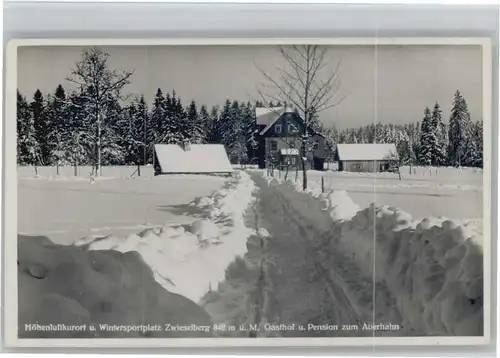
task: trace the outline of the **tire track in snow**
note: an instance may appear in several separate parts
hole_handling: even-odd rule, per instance
[[[353,306],[350,299],[339,281],[338,277],[332,277],[329,271],[322,266],[316,253],[316,248],[312,246],[311,239],[311,234],[314,234],[314,230],[306,227],[297,219],[295,214],[288,204],[287,200],[277,191],[261,185],[262,197],[261,209],[266,210],[265,221],[268,229],[271,234],[273,242],[283,240],[279,237],[287,236],[288,240],[287,245],[301,246],[304,250],[303,258],[306,262],[303,266],[303,271],[312,270],[314,277],[320,278],[322,289],[325,290],[330,304],[334,306],[334,309],[323,310],[327,317],[325,316],[327,324],[347,325],[352,324],[361,326],[362,322],[361,318],[362,314]],[[283,233],[288,231],[288,235]],[[291,237],[293,241],[289,240]]]
[[[260,225],[260,219],[259,212],[257,209],[259,202],[259,198],[257,197],[252,206],[253,220],[253,225],[252,225],[259,240],[261,254],[258,280],[256,286],[256,296],[254,304],[254,314],[253,321],[254,327],[259,327],[263,318],[264,302],[265,299],[264,290],[266,280],[265,267],[265,237],[261,234]],[[254,338],[258,338],[258,330],[249,330],[249,337]]]
[[[302,295],[302,303],[314,296],[319,296],[322,289],[328,294],[322,298],[311,298],[315,303],[327,303],[330,307],[322,310],[320,306],[308,311],[303,304],[294,306],[305,312],[305,320],[312,321],[309,317],[314,317],[314,310],[326,316],[322,323],[345,325],[356,325],[361,328],[363,324],[394,323],[400,325],[401,331],[375,331],[370,330],[342,331],[322,335],[335,336],[417,336],[423,334],[410,327],[403,327],[403,321],[395,300],[389,292],[386,286],[379,282],[373,282],[372,277],[365,277],[352,259],[336,249],[335,244],[341,234],[340,227],[328,224],[329,220],[319,227],[303,217],[291,204],[285,192],[269,186],[263,178],[256,173],[253,177],[260,189],[262,201],[261,206],[263,220],[271,235],[269,249],[265,252],[269,256],[273,255],[281,261],[276,266],[283,266],[288,270],[295,270],[291,275],[304,276],[308,270],[312,270],[322,283],[311,288],[314,292],[309,297]],[[301,261],[299,269],[294,268],[294,263],[286,261],[286,252],[291,245],[297,253],[292,259]],[[288,298],[278,293],[287,283],[276,289],[278,298],[284,305],[292,301]],[[304,285],[304,290],[308,289],[308,283],[299,278],[292,283]],[[273,280],[277,285],[286,274],[279,274],[274,276]],[[285,320],[286,314],[281,317],[277,315],[275,321]],[[373,285],[375,285],[376,298],[373,295]],[[301,294],[298,290],[290,292]],[[294,334],[284,334],[289,337]],[[273,249],[273,244],[278,244]],[[279,250],[283,252],[272,252]]]

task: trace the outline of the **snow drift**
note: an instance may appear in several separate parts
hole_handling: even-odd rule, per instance
[[[197,337],[207,337],[213,334],[209,331],[196,330],[178,332],[164,330],[166,324],[192,325],[209,327],[212,323],[209,315],[193,301],[174,293],[168,292],[153,279],[152,271],[136,252],[121,253],[116,251],[89,251],[81,247],[54,244],[45,237],[34,237],[18,236],[18,278],[19,338],[82,338]],[[29,328],[37,324],[56,328],[51,330],[42,330],[36,327]],[[65,325],[76,327],[70,330],[59,329]]]
[[[340,238],[335,243],[344,251],[352,254],[353,259],[365,274],[373,276],[377,282],[381,282],[385,284],[396,301],[399,311],[406,322],[405,324],[432,335],[455,335],[462,336],[482,334],[483,316],[483,256],[481,248],[476,242],[480,241],[478,234],[452,221],[446,220],[442,221],[425,219],[418,223],[412,222],[410,216],[396,208],[384,207],[371,207],[357,213],[352,219],[342,226]]]
[[[318,237],[330,232],[328,250],[341,252],[357,265],[365,279],[374,279],[376,284],[386,287],[401,316],[403,326],[412,327],[414,331],[432,335],[450,336],[483,335],[483,273],[482,230],[473,224],[444,219],[425,219],[417,222],[408,214],[399,209],[386,206],[377,207],[373,206],[360,211],[345,192],[330,192],[323,195],[314,187],[303,193],[292,183],[283,183],[265,178],[272,187],[286,197],[292,210],[319,233]]]
[[[166,226],[156,229],[149,229],[137,234],[132,234],[126,237],[110,236],[98,239],[89,238],[78,241],[75,245],[86,245],[91,250],[116,250],[122,252],[137,251],[152,269],[156,280],[169,291],[181,294],[197,302],[208,291],[224,279],[226,267],[233,261],[235,257],[243,255],[247,250],[246,239],[252,231],[244,226],[244,215],[253,198],[254,183],[245,172],[235,172],[236,179],[228,182],[226,186],[218,190],[211,197],[202,197],[197,199],[189,205],[196,208],[199,212],[199,218],[190,225],[174,226]]]

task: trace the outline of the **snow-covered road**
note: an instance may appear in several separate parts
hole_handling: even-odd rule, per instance
[[[302,324],[306,327],[312,325],[316,327],[302,331],[283,331],[282,336],[372,336],[374,331],[361,329],[364,324],[381,323],[399,324],[400,315],[395,309],[395,304],[385,288],[378,284],[373,291],[372,280],[363,278],[356,265],[340,252],[326,251],[323,246],[335,233],[330,230],[326,231],[301,217],[299,213],[295,212],[281,192],[268,186],[260,176],[254,174],[253,179],[260,184],[260,198],[258,207],[261,224],[269,233],[264,254],[268,256],[266,261],[270,262],[267,279],[272,283],[274,295],[274,309],[269,312],[266,320],[287,325]],[[403,330],[384,333],[396,336],[401,335]],[[327,262],[335,262],[335,266],[328,266]],[[326,258],[326,252],[335,256]],[[322,325],[330,328],[320,329]]]
[[[244,257],[245,263],[239,262],[229,269],[226,281],[220,285],[217,293],[208,293],[202,304],[217,322],[239,325],[260,325],[255,336],[310,337],[352,337],[391,336],[417,335],[417,331],[401,326],[401,318],[394,300],[383,285],[377,283],[374,290],[372,279],[364,277],[355,263],[339,251],[333,252],[326,248],[329,240],[335,232],[324,230],[331,218],[325,215],[325,226],[315,227],[315,223],[309,222],[293,209],[280,191],[268,186],[265,180],[257,173],[253,173],[252,178],[260,188],[257,192],[258,199],[247,215],[247,225],[254,228],[256,234],[250,237],[247,244],[248,252]],[[376,331],[365,328],[373,323],[400,325],[400,329],[388,331]],[[252,332],[239,332],[231,335],[252,336]],[[243,303],[246,307],[235,309],[235,302]],[[244,300],[237,296],[246,296]]]

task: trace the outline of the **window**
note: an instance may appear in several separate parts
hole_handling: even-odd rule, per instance
[[[298,128],[293,123],[289,123],[288,126],[288,132],[291,133],[298,133]]]
[[[277,141],[271,141],[270,144],[270,150],[273,151],[277,151]]]
[[[276,124],[275,127],[275,133],[282,133],[282,125],[280,124]]]
[[[291,164],[294,165],[296,164],[296,157],[291,157]]]

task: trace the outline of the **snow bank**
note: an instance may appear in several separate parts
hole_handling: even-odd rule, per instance
[[[342,190],[343,191],[332,191],[327,194],[328,200],[328,207],[330,210],[330,215],[333,221],[339,221],[348,220],[352,218],[359,209],[359,206],[355,204],[352,200],[348,195],[346,191]]]
[[[267,178],[270,185],[286,197],[291,209],[320,234],[326,232],[339,233],[330,238],[329,250],[342,252],[354,262],[366,278],[374,278],[377,284],[385,285],[394,301],[403,321],[402,325],[411,327],[418,332],[426,332],[432,335],[482,335],[483,319],[483,274],[482,231],[477,222],[467,223],[440,218],[427,218],[417,221],[400,209],[386,206],[378,207],[372,206],[360,211],[345,192],[330,192],[324,195],[318,192],[314,185],[307,193],[297,191],[296,185],[289,183],[281,183]],[[328,205],[325,209],[325,200]]]
[[[483,256],[477,233],[449,220],[442,221],[426,219],[414,223],[409,215],[395,208],[385,207],[371,207],[359,212],[348,222],[343,225],[340,237],[335,244],[343,251],[352,255],[353,259],[366,275],[372,275],[376,281],[385,284],[395,299],[399,310],[406,324],[420,331],[428,332],[435,335],[482,335],[483,309]]]
[[[136,252],[121,253],[116,251],[88,251],[81,247],[54,244],[45,237],[33,237],[19,236],[18,240],[19,338],[85,338],[196,337],[212,337],[212,332],[196,331],[173,332],[164,329],[166,324],[183,325],[210,326],[212,321],[207,313],[200,307],[189,299],[165,290],[154,280],[151,270]],[[36,323],[43,325],[77,325],[80,329],[52,331],[48,330],[27,330],[25,327]],[[122,325],[122,330],[108,329],[114,325]]]
[[[75,245],[89,245],[89,250],[115,250],[123,252],[137,251],[154,272],[156,280],[169,291],[181,294],[197,302],[211,287],[215,287],[225,276],[225,268],[233,261],[236,256],[241,256],[247,251],[246,239],[252,232],[244,226],[244,214],[253,199],[254,184],[246,172],[236,172],[236,179],[231,181],[224,187],[216,191],[212,196],[199,198],[190,204],[200,209],[200,218],[189,225],[181,226],[165,226],[159,229],[149,229],[137,234],[133,234],[126,237],[109,236],[89,242],[89,239],[82,239]]]

